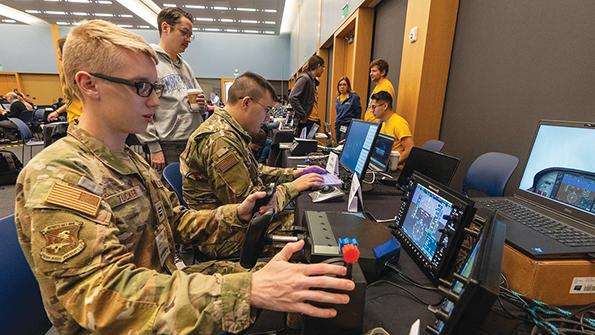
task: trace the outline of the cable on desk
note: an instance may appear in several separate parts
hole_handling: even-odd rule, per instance
[[[407,282],[412,285],[421,289],[431,291],[437,291],[439,290],[435,287],[423,285],[419,283],[405,274],[399,269],[395,266],[389,262],[385,262],[385,266],[397,273],[397,274]]]
[[[372,180],[368,182],[363,178],[361,179],[362,183],[369,184],[373,184],[375,182],[376,178],[376,173],[373,171],[366,171],[365,175],[372,174]]]
[[[404,287],[400,285],[387,280],[379,280],[375,282],[368,285],[367,287],[373,287],[383,283],[388,284],[395,287],[400,289],[405,292],[417,302],[426,305],[436,306],[442,303],[442,299],[436,303],[429,303],[421,299],[411,291]]]

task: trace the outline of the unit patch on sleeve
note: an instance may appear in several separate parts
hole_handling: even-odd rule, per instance
[[[101,197],[74,187],[58,183],[55,183],[49,193],[46,199],[47,202],[71,209],[93,216],[95,216],[99,207]]]
[[[68,259],[80,253],[85,248],[85,242],[79,239],[79,233],[82,223],[78,222],[67,222],[65,223],[54,224],[46,227],[41,231],[46,241],[46,246],[41,249],[40,254],[41,258],[46,261],[62,263]]]
[[[226,172],[234,166],[239,163],[239,159],[230,152],[228,152],[216,162],[215,167],[221,172],[219,173],[224,173]]]

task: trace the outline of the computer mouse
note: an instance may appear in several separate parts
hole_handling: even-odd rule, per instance
[[[331,186],[327,186],[323,187],[319,192],[322,193],[330,193],[335,189]]]

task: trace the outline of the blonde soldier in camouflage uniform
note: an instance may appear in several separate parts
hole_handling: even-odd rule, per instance
[[[174,240],[202,243],[216,243],[234,237],[250,217],[255,199],[265,196],[262,192],[249,196],[242,204],[222,206],[215,210],[193,211],[182,208],[174,194],[164,188],[157,175],[141,158],[125,146],[126,134],[143,132],[159,104],[160,85],[156,83],[156,55],[141,37],[102,20],[84,21],[69,33],[64,52],[64,72],[68,88],[84,102],[85,110],[78,127],[70,130],[68,135],[39,154],[24,168],[18,179],[15,211],[19,242],[40,286],[45,308],[51,321],[61,334],[187,334],[192,333],[215,334],[221,331],[240,332],[253,322],[257,308],[304,313],[315,316],[332,317],[337,311],[317,308],[304,301],[347,303],[348,297],[343,294],[333,294],[311,288],[354,289],[351,281],[327,276],[323,274],[345,275],[345,268],[326,264],[304,265],[287,263],[288,258],[303,247],[303,242],[289,244],[265,266],[256,272],[237,272],[239,267],[228,264],[225,271],[237,273],[205,275],[196,270],[217,271],[213,263],[180,269],[184,264],[175,264]]]
[[[258,74],[247,72],[236,79],[228,92],[228,97],[225,108],[216,110],[214,115],[201,124],[190,137],[185,150],[180,158],[184,198],[190,207],[196,209],[211,209],[223,205],[243,201],[250,193],[263,190],[267,184],[273,182],[278,184],[276,193],[277,211],[282,211],[290,201],[301,192],[321,185],[323,178],[317,174],[307,174],[300,177],[304,169],[293,169],[269,167],[258,163],[248,145],[251,139],[250,134],[256,134],[267,117],[275,95],[274,88]],[[281,222],[285,228],[293,223],[293,215],[281,215],[272,228],[276,228]],[[237,249],[237,241],[229,241],[227,250]]]

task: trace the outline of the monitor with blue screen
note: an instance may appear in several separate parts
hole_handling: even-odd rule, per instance
[[[519,187],[520,194],[525,192],[530,195],[584,212],[595,215],[595,127],[589,125],[590,124],[541,121],[539,125]]]
[[[376,123],[367,122],[359,120],[353,120],[350,125],[342,152],[339,160],[340,164],[351,172],[356,174],[360,179],[366,171],[372,149],[375,143],[378,134],[380,130],[380,124]]]
[[[383,134],[379,134],[373,149],[370,159],[370,167],[372,170],[386,172],[388,169],[388,163],[392,149],[394,141],[394,137],[387,135]]]
[[[402,226],[402,230],[426,259],[430,264],[433,260],[438,242],[442,234],[439,230],[444,229],[448,221],[445,217],[451,214],[453,208],[453,204],[430,190],[423,185],[419,184],[414,191],[411,201]]]

